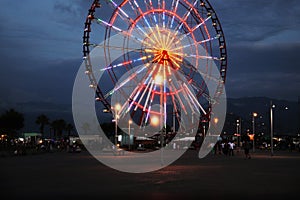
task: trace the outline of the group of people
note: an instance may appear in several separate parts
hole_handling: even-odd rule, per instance
[[[218,141],[215,145],[213,151],[215,155],[218,154],[222,154],[228,156],[234,156],[234,150],[237,149],[235,142],[231,140],[221,140],[223,141]],[[250,141],[244,141],[242,146],[244,151],[245,157],[247,159],[251,159],[250,150],[251,146],[249,142]]]
[[[218,141],[214,147],[214,154],[223,154],[227,156],[234,156],[234,152],[235,146],[236,146],[234,142],[230,140],[229,141],[227,140],[221,140],[223,141]]]

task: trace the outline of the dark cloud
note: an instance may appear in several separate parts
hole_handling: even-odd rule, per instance
[[[299,85],[300,85],[299,69],[300,62],[298,58],[298,53],[300,49],[300,43],[298,36],[300,33],[300,2],[296,0],[287,1],[273,0],[250,0],[234,0],[218,1],[216,0],[211,2],[217,12],[222,24],[227,42],[229,63],[228,61],[227,86],[228,96],[236,97],[245,96],[266,96],[294,100],[300,95]]]
[[[260,45],[246,46],[237,46],[230,48],[229,54],[228,79],[227,85],[229,96],[260,96],[279,97],[282,99],[296,100],[300,93],[300,62],[299,58],[300,44],[292,44],[288,45],[278,44],[271,46]]]
[[[217,1],[211,1],[211,5],[215,6],[224,28],[228,40],[233,43],[246,42],[261,41],[267,38],[287,30],[295,30],[300,31],[299,23],[300,25],[300,5],[299,1],[295,0],[284,1],[280,0],[235,0]]]
[[[299,59],[300,43],[293,44],[285,44],[263,45],[246,45],[229,47],[228,55],[229,53],[229,71],[236,73],[245,73],[249,74],[256,73],[265,73],[280,72],[295,73],[300,73],[300,61]]]
[[[53,5],[53,11],[58,14],[53,16],[56,21],[60,23],[62,23],[66,26],[71,27],[76,29],[79,24],[82,24],[82,27],[87,14],[87,12],[90,6],[93,1],[74,0],[72,1],[60,0],[56,0]]]
[[[1,63],[0,86],[1,92],[0,97],[2,106],[9,102],[25,102],[34,99],[41,101],[61,101],[70,102],[73,81],[77,70],[81,63],[83,26],[89,8],[93,0],[45,0],[41,1],[31,0],[21,3],[16,1],[2,0],[0,4],[0,51]],[[256,95],[278,97],[285,99],[294,99],[300,95],[299,72],[300,62],[298,58],[300,47],[298,36],[300,35],[300,1],[296,0],[283,1],[279,0],[211,0],[210,2],[217,12],[224,30],[228,48],[228,58],[227,89],[229,97],[252,96]],[[109,18],[111,10],[103,0],[103,6],[101,14],[105,18]]]
[[[1,103],[7,103],[11,101],[16,102],[38,101],[49,102],[71,103],[72,89],[73,84],[78,69],[81,63],[80,59],[73,60],[69,60],[64,60],[58,61],[54,63],[44,63],[45,66],[38,68],[38,65],[33,69],[24,69],[10,68],[6,69],[2,76],[0,88],[1,92]]]

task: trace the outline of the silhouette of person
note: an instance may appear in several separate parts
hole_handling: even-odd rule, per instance
[[[244,148],[245,158],[247,159],[251,159],[251,157],[249,152],[250,148],[250,144],[248,140],[246,140],[244,144]]]

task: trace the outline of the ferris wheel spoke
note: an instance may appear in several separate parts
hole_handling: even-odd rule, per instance
[[[147,55],[149,56],[144,56],[137,59],[134,59],[118,63],[119,64],[110,65],[106,67],[101,69],[101,71],[104,71],[109,70],[114,68],[126,66],[140,61],[143,61],[152,57],[152,55]]]
[[[122,106],[121,113],[120,111],[121,115],[125,114],[129,112],[133,104],[134,103],[135,103],[134,97],[136,94],[143,86],[140,86],[138,83],[137,85],[127,100],[124,104],[124,106]],[[130,103],[127,109],[125,111],[125,105],[127,105],[127,103]],[[146,79],[146,82],[144,78],[145,83],[144,84],[148,81]]]
[[[151,77],[153,70],[148,74],[143,75],[145,76],[138,82],[142,82],[144,84],[137,84],[137,85],[129,97],[124,103],[121,107],[120,112],[119,110],[120,116],[126,115],[124,114],[129,113],[133,105],[137,105],[135,106],[140,107],[142,106],[138,103],[136,101],[142,90],[144,89],[145,85],[148,85],[151,81],[152,83],[152,77]],[[129,103],[129,104],[128,108],[127,106],[127,103]],[[125,109],[126,107],[127,107],[127,109]],[[134,111],[136,111],[135,109]]]
[[[148,34],[137,24],[136,23],[132,18],[130,18],[128,14],[119,6],[113,1],[111,0],[107,0],[113,7],[121,12],[121,14],[118,12],[117,11],[117,15],[121,18],[126,22],[127,22],[128,25],[135,24],[137,27],[139,31],[140,31],[142,32],[138,34],[141,36],[143,35],[151,40],[153,39],[149,38]],[[137,12],[136,9],[134,9],[132,4],[130,0],[129,2],[134,12]],[[141,11],[139,7],[138,9],[140,11]]]
[[[139,5],[136,0],[133,0],[133,4],[131,4],[131,7],[133,11],[138,11],[142,17],[147,26],[147,28],[149,28],[154,37],[154,40],[148,35],[150,34],[145,33],[145,31],[137,24],[136,23],[137,28],[143,32],[146,38],[147,37],[154,45],[157,42],[159,42],[155,33],[155,31],[153,31],[153,26],[151,26],[151,22],[150,24],[146,17],[144,13],[141,9]],[[157,41],[154,41],[155,39]],[[130,0],[129,2],[131,2]]]
[[[122,34],[123,36],[133,40],[135,42],[139,44],[145,45],[146,44],[148,46],[152,46],[152,45],[148,43],[144,40],[127,32],[128,31],[125,31],[118,27],[114,26],[114,25],[107,22],[99,18],[94,18],[95,21],[96,19],[96,23],[103,26],[107,28],[107,27],[111,28],[118,33]]]
[[[183,83],[183,84],[181,84],[180,84],[179,88],[180,86],[180,90],[185,100],[189,106],[189,107],[192,111],[194,114],[196,109],[197,112],[200,113],[198,109],[197,105],[195,101],[186,90],[186,88],[184,86],[184,82],[183,81],[177,74],[176,78],[177,76],[177,80],[181,81],[179,82],[182,83]],[[191,101],[192,103],[192,104],[190,103]],[[192,105],[193,103],[194,107]],[[195,110],[193,109],[195,108]]]
[[[205,56],[201,55],[191,54],[178,53],[177,55],[187,58],[193,58],[207,60],[218,60],[219,62],[220,58],[212,56]]]
[[[143,110],[144,113],[148,105],[148,103],[150,99],[151,92],[154,86],[155,86],[154,82],[155,84],[154,80],[152,80],[148,93],[146,98]],[[148,88],[146,88],[145,90],[146,92]]]
[[[151,77],[150,80],[147,82],[146,87],[142,86],[144,87],[140,87],[140,89],[135,98],[133,101],[134,102],[136,102],[137,99],[136,99],[139,95],[142,91],[142,93],[138,100],[136,105],[134,109],[135,112],[138,108],[138,104],[139,106],[144,97],[150,85],[150,91],[151,89],[152,88],[154,84],[154,81]],[[143,93],[142,90],[143,90],[144,90]]]
[[[93,45],[93,47],[98,48],[104,48],[118,50],[125,50],[131,52],[139,52],[141,53],[146,52],[150,50],[150,48],[141,48],[139,49],[135,48],[131,48],[120,46],[107,45],[101,44],[95,45],[97,44]]]
[[[155,96],[155,93],[157,85],[155,83],[154,86],[152,90],[151,91],[151,97],[148,109],[142,110],[144,111],[146,110],[147,112],[145,120],[145,123],[146,125],[149,119],[150,113],[152,108],[152,104]]]
[[[185,38],[191,34],[197,29],[201,26],[205,24],[205,22],[207,22],[210,18],[211,20],[211,16],[208,17],[200,23],[199,23],[191,29],[192,30],[182,35],[175,43],[176,44],[177,44]]]
[[[147,19],[144,14],[136,0],[130,0],[129,3],[132,10],[136,13],[137,17],[142,16],[142,17],[144,21],[143,26],[144,27],[142,27],[133,20],[132,19],[130,20],[131,24],[133,24],[137,27],[137,31],[138,29],[146,39],[147,37],[152,43],[152,45],[148,43],[147,45],[150,47],[157,42],[158,42],[157,40],[155,41],[145,32],[146,26],[144,24],[145,22],[147,25],[148,29],[150,29],[153,34],[153,32],[152,27]]]
[[[193,104],[194,102],[196,106],[200,108],[202,112],[206,115],[206,111],[205,110],[198,101],[197,99],[187,86],[186,84],[179,75],[178,73],[177,75],[177,71],[174,75],[177,80],[181,80],[179,81],[182,82],[183,85],[181,86],[184,92],[185,91],[186,91],[190,98],[193,99]],[[186,100],[189,101],[189,99]]]
[[[146,6],[147,11],[150,11],[152,15],[151,14],[152,18],[150,18],[151,24],[157,24],[158,22],[154,12],[154,8],[153,5],[152,0],[144,0],[144,2]],[[153,17],[154,23],[152,20]]]
[[[214,75],[213,74],[209,74],[207,70],[205,72],[204,70],[200,68],[196,68],[192,65],[188,63],[184,62],[180,63],[185,67],[190,69],[195,72],[199,73],[204,80],[209,81],[211,80],[219,84],[220,83],[224,82],[223,81],[221,78],[219,73]],[[192,86],[195,85],[195,88],[201,88],[200,86],[196,84],[196,82],[192,79],[191,78],[187,81],[192,83]],[[183,73],[185,72],[181,71],[182,74],[185,74]]]
[[[162,23],[161,23],[163,28],[166,28],[166,4],[165,0],[162,0],[161,3],[162,4],[158,7],[162,10],[162,17],[160,14],[160,16]]]
[[[109,96],[110,96],[121,88],[131,80],[132,80],[139,74],[147,68],[147,65],[144,66],[140,69],[131,74],[131,75],[122,82],[116,85],[116,87],[105,95],[105,97],[104,95],[105,99]]]
[[[152,75],[154,71],[156,68],[156,66],[154,66],[152,70],[147,74],[145,74],[144,78],[141,78],[143,79],[139,82],[143,82],[143,85],[139,87],[139,84],[131,95],[129,99],[131,101],[132,101],[126,112],[129,112],[139,95],[142,90],[143,89],[144,89],[144,85],[147,85],[147,88],[150,83],[152,84]],[[142,98],[141,96],[139,103],[142,99]],[[143,90],[146,91],[147,89]],[[139,104],[140,103],[136,104],[139,105]],[[136,112],[136,107],[135,110]]]
[[[105,0],[112,5],[113,5],[113,7],[119,10],[126,18],[130,19],[130,18],[126,12],[119,6],[118,6],[117,2],[116,4],[113,0]]]
[[[179,30],[177,31],[181,30],[182,27],[185,21],[187,21],[188,17],[190,16],[191,12],[194,8],[196,5],[198,1],[199,0],[195,0],[193,4],[191,5],[189,5],[189,9],[188,10],[183,16],[180,25],[179,23],[175,29],[176,31]]]
[[[220,38],[220,37],[219,33],[217,36],[206,39],[199,41],[193,42],[195,43],[190,43],[186,45],[178,47],[171,49],[173,51],[181,50],[192,46],[196,46],[197,47],[199,45],[210,42],[214,40],[216,40]],[[178,44],[179,43],[178,41],[174,44]]]
[[[196,96],[198,96],[198,94],[202,94],[200,95],[202,96],[209,102],[211,102],[211,96],[210,98],[209,94],[206,93],[203,88],[200,87],[198,83],[197,83],[192,79],[190,79],[189,82],[191,86],[195,91],[197,93]]]
[[[171,9],[173,13],[176,13],[178,8],[179,0],[172,0],[172,4]],[[175,15],[173,15],[170,23],[170,26],[169,26],[171,30],[173,27],[174,22],[175,18]]]
[[[200,114],[199,110],[195,102],[195,101],[186,90],[186,89],[183,84],[182,88],[183,94],[185,98],[187,103],[188,103],[189,106],[192,111],[192,114],[195,113],[195,110]]]
[[[149,29],[151,26],[149,22],[145,16],[145,15],[141,8],[137,2],[136,0],[133,0],[133,3],[131,7],[133,11],[138,11],[138,12],[142,17],[144,21],[145,22]],[[130,0],[129,2],[131,2]]]
[[[186,90],[189,94],[190,96],[198,106],[204,114],[205,116],[207,114],[205,110],[198,101],[197,99],[190,90],[184,82],[183,86],[187,89]]]
[[[184,22],[185,24],[187,20],[190,15],[192,10],[193,10],[195,5],[197,4],[198,0],[195,0],[193,4],[194,5],[189,4],[189,8],[187,12],[185,13],[181,19],[181,22],[174,28],[175,32],[175,33],[172,37],[171,42],[170,40],[171,44],[177,36],[180,31],[182,28],[184,24]],[[191,32],[190,30],[189,32]]]
[[[186,116],[188,113],[184,104],[179,94],[182,89],[177,89],[176,91],[176,88],[173,83],[170,83],[170,87],[175,89],[172,89],[177,92],[174,93],[176,97],[179,102],[180,106],[183,110]]]

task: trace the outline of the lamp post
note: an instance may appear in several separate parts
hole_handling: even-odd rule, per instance
[[[128,127],[129,141],[129,150],[131,150],[131,145],[130,142],[131,144],[130,135],[131,137],[131,132],[130,125],[132,124],[132,120],[129,120],[128,123]]]
[[[258,114],[255,112],[252,114],[252,124],[253,128],[252,126],[253,136],[253,152],[255,152],[255,116],[256,118]]]
[[[271,156],[275,155],[274,154],[273,145],[273,138],[274,130],[274,126],[273,117],[274,119],[273,114],[273,109],[276,107],[275,104],[272,103],[272,100],[270,103],[270,129],[271,145]],[[288,110],[288,107],[284,107],[284,110]]]
[[[275,108],[275,106],[272,102],[271,100],[270,107],[270,131],[271,145],[271,156],[275,155],[274,154],[273,149],[273,108]]]
[[[235,121],[237,122],[236,126],[237,124],[236,128],[237,138],[237,146],[239,149],[240,144],[239,146],[240,143],[239,138],[239,134],[240,120],[238,119]]]
[[[120,104],[116,104],[114,108],[115,112],[114,111],[115,115],[114,117],[115,119],[115,146],[117,149],[118,134],[117,136],[118,122],[119,115],[118,113],[121,108],[121,105]]]

